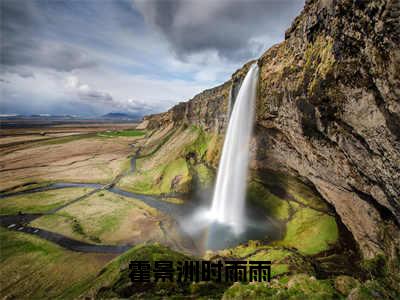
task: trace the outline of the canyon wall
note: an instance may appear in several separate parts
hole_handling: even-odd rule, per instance
[[[255,132],[252,147],[252,168],[258,170],[268,169],[294,175],[317,190],[334,208],[357,242],[365,259],[387,250],[387,242],[395,243],[399,241],[400,205],[400,2],[396,0],[376,0],[372,1],[352,0],[316,0],[306,2],[304,10],[295,20],[285,35],[285,41],[270,48],[257,61],[260,67]],[[209,131],[225,132],[230,104],[230,95],[235,93],[253,60],[233,74],[230,80],[218,87],[204,91],[187,102],[178,104],[164,114],[146,116],[142,126],[150,129],[185,123],[197,125]],[[389,222],[393,229],[389,235],[385,228]]]

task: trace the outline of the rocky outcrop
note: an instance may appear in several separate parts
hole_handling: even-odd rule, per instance
[[[359,1],[355,0],[308,0],[303,11],[286,32],[285,41],[269,49],[259,58],[260,74],[255,135],[252,147],[253,155],[251,166],[255,169],[270,169],[294,175],[317,190],[334,208],[357,242],[364,257],[370,258],[385,250],[383,222],[392,222],[397,229],[400,222],[400,2],[396,0]],[[188,102],[179,104],[166,113],[147,117],[148,128],[152,128],[185,122],[201,126],[207,130],[224,132],[230,104],[230,94],[234,95],[251,62],[233,74],[231,79],[221,86],[203,92]]]
[[[229,97],[231,86],[231,80],[219,86],[206,90],[196,96],[187,102],[182,102],[176,105],[166,112],[160,114],[145,116],[143,122],[139,126],[145,124],[148,129],[152,129],[167,126],[171,123],[178,125],[184,123],[189,123],[198,126],[200,126],[207,130],[217,131],[219,132],[225,128],[228,114],[227,115],[229,104]]]

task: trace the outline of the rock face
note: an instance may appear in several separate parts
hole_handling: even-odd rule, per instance
[[[357,0],[320,0],[306,2],[305,8],[286,32],[285,41],[272,47],[259,58],[260,74],[255,135],[252,149],[253,157],[251,165],[253,169],[269,169],[294,175],[317,190],[334,208],[359,245],[364,258],[370,258],[385,250],[383,222],[393,222],[396,229],[389,235],[395,239],[399,239],[400,207],[400,2],[396,0],[361,1]],[[252,61],[233,74],[231,79],[221,86],[203,92],[188,102],[179,104],[164,114],[145,117],[149,129],[184,122],[201,126],[210,131],[224,132],[230,105],[230,93],[234,96]]]

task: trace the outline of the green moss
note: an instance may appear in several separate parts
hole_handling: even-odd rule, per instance
[[[212,134],[209,140],[207,151],[205,157],[205,161],[211,165],[215,167],[218,163],[220,154],[222,150],[223,137],[222,136],[217,134]]]
[[[271,269],[271,276],[272,278],[279,275],[284,274],[289,272],[289,265],[287,264],[272,264]]]
[[[288,282],[288,294],[289,298],[296,298],[303,295],[308,299],[337,299],[338,295],[334,289],[332,281],[328,280],[318,280],[305,274],[298,274],[291,277]]]
[[[389,289],[381,282],[377,280],[368,280],[352,291],[350,294],[351,299],[358,300],[365,300],[386,299],[399,299],[400,295],[395,290]]]
[[[274,262],[279,261],[293,254],[292,253],[292,252],[282,249],[265,249],[265,250],[257,252],[256,254],[249,257],[248,259],[251,260],[263,260],[270,261]]]
[[[335,218],[320,212],[307,208],[302,208],[294,214],[293,218],[288,223],[286,233],[284,239],[276,244],[296,248],[302,253],[311,255],[329,249],[331,245],[337,242],[338,238],[338,229]]]
[[[294,205],[295,201],[296,201],[312,208],[323,210],[328,210],[328,207],[325,201],[320,197],[318,193],[299,180],[295,177],[280,173],[268,171],[264,171],[259,174],[252,174],[253,180],[271,191],[276,190],[280,191],[285,196],[285,200],[291,201],[291,205]]]
[[[189,145],[185,147],[184,152],[187,153],[192,152],[190,153],[195,153],[198,160],[201,160],[205,154],[208,148],[208,144],[210,140],[210,136],[208,135],[200,128],[192,125],[189,129],[191,133],[197,135],[197,137],[194,141],[194,142]]]
[[[249,240],[246,244],[242,244],[235,247],[231,249],[227,249],[232,256],[242,258],[246,257],[261,249],[269,249],[269,246],[267,246],[261,245],[259,241]]]
[[[185,159],[181,158],[173,161],[166,166],[162,174],[162,179],[160,187],[160,193],[169,193],[174,191],[183,192],[188,192],[190,189],[191,176]]]
[[[198,164],[194,166],[193,167],[194,171],[195,171],[199,181],[200,187],[202,188],[210,186],[214,179],[214,172],[204,164]]]
[[[387,272],[385,255],[381,254],[380,255],[376,255],[375,257],[370,259],[366,259],[362,261],[361,266],[365,271],[371,275],[371,277],[381,277],[386,275]]]
[[[148,261],[154,268],[154,262],[162,260],[167,261],[171,261],[176,265],[178,261],[192,260],[191,258],[181,253],[172,250],[164,246],[157,244],[148,245],[142,244],[134,247],[116,258],[103,268],[95,280],[80,287],[83,296],[96,295],[101,298],[111,293],[118,298],[122,297],[125,298],[129,295],[134,295],[136,291],[131,288],[131,280],[129,276],[130,272],[129,265],[130,261]],[[167,283],[165,284],[147,286],[144,284],[144,289],[140,289],[141,284],[138,284],[137,288],[139,292],[153,294],[163,294],[163,289],[168,295],[168,292],[177,292],[176,285]],[[141,294],[143,298],[145,295]]]
[[[317,86],[320,81],[325,79],[327,75],[332,69],[335,62],[335,59],[333,55],[333,42],[330,38],[322,36],[318,36],[314,43],[310,44],[307,48],[304,55],[305,57],[305,61],[304,70],[306,82],[310,81],[308,88],[309,92],[312,93],[314,92]]]
[[[233,299],[276,299],[274,300],[294,299],[298,300],[303,299],[324,300],[325,299],[338,299],[339,297],[332,286],[331,282],[327,280],[317,280],[306,275],[295,275],[290,277],[285,277],[285,281],[276,281],[269,283],[252,283],[248,284],[238,283],[233,284],[224,294],[223,298],[224,300]]]
[[[289,213],[290,209],[289,204],[285,200],[278,197],[268,191],[264,186],[257,182],[253,181],[249,183],[248,189],[248,193],[247,193],[249,200],[263,207],[268,215],[277,219],[282,220],[287,220],[289,217]]]
[[[242,300],[247,299],[272,299],[276,291],[270,288],[267,283],[259,283],[249,284],[239,283],[235,283],[228,289],[225,292],[222,299],[225,300],[238,299]]]

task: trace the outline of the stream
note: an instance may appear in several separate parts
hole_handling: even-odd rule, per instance
[[[70,250],[82,252],[95,253],[122,253],[126,251],[134,245],[97,245],[76,240],[60,234],[27,225],[34,220],[44,215],[52,214],[101,190],[105,190],[131,199],[139,200],[148,205],[170,216],[177,221],[182,232],[182,235],[191,237],[196,247],[202,252],[207,249],[216,250],[237,245],[250,239],[258,239],[267,237],[271,239],[277,238],[277,224],[264,217],[257,216],[257,212],[249,217],[255,221],[248,222],[248,225],[240,235],[233,234],[228,227],[215,223],[211,223],[207,220],[203,218],[198,218],[199,201],[186,201],[182,204],[177,204],[165,201],[163,198],[170,197],[176,197],[180,195],[149,195],[130,192],[114,187],[121,177],[120,175],[118,179],[109,184],[63,182],[50,184],[50,185],[12,193],[0,194],[0,199],[10,198],[9,197],[59,189],[83,187],[93,189],[92,191],[48,212],[40,214],[26,214],[22,213],[15,215],[4,215],[0,216],[0,226],[13,230],[35,235]],[[132,157],[130,165],[130,172],[134,172],[136,165],[136,158]]]

